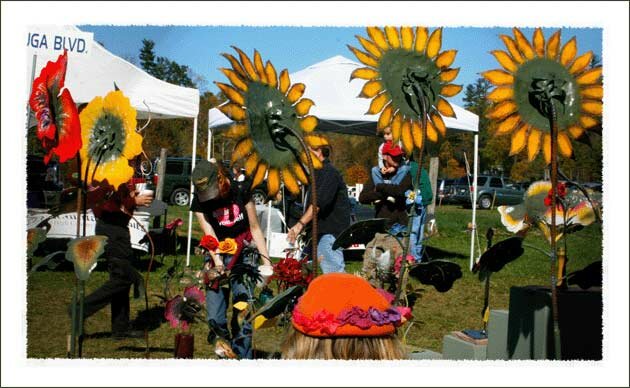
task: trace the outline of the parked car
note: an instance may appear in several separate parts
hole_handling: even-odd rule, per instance
[[[158,180],[162,180],[163,184],[163,200],[179,206],[188,206],[190,199],[191,169],[192,161],[192,157],[166,157],[165,175],[162,177],[158,176],[157,169],[158,160],[156,160],[154,169],[156,178],[152,180],[157,184]]]
[[[441,203],[451,203],[452,201],[451,197],[453,196],[454,192],[454,185],[457,180],[455,179],[440,179],[437,186],[438,202]]]
[[[517,186],[510,180],[506,178],[486,175],[481,175],[477,177],[477,203],[480,208],[484,209],[488,209],[492,206],[505,205],[517,204],[522,202],[525,190]],[[466,176],[457,180],[454,186],[454,194],[450,197],[454,202],[466,205],[472,205],[472,198],[470,194],[471,190],[472,176],[466,177]]]
[[[60,200],[60,196],[63,188],[60,169],[60,165],[56,161],[52,160],[46,165],[43,160],[43,157],[32,155],[27,155],[27,208],[46,208],[58,205]]]

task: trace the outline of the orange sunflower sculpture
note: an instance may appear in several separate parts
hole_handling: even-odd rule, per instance
[[[445,97],[453,97],[461,91],[462,86],[451,83],[459,73],[459,68],[451,68],[457,54],[456,50],[441,50],[442,42],[442,28],[437,28],[431,33],[424,27],[411,28],[386,26],[383,30],[377,27],[367,27],[368,38],[356,36],[365,52],[351,46],[347,46],[366,67],[356,69],[351,75],[351,79],[358,78],[367,80],[359,96],[373,99],[366,114],[380,114],[377,124],[378,131],[389,126],[395,142],[402,138],[403,147],[408,155],[416,148],[421,149],[423,145],[424,134],[431,142],[437,142],[438,134],[445,135],[446,127],[442,117],[455,117],[455,112]],[[427,115],[425,133],[422,127],[423,115]]]
[[[602,83],[602,66],[590,67],[593,55],[590,51],[578,56],[576,37],[561,45],[561,30],[557,31],[546,40],[540,27],[534,31],[531,43],[518,28],[513,28],[513,38],[506,35],[500,36],[508,51],[496,50],[491,52],[503,68],[482,73],[485,78],[497,87],[487,95],[494,105],[486,116],[496,122],[496,135],[512,134],[510,155],[514,155],[526,149],[530,162],[536,157],[542,148],[546,163],[551,162],[551,138],[549,103],[554,104],[558,133],[558,144],[559,154],[569,158],[572,154],[571,138],[576,139],[583,135],[585,131],[597,125],[601,119],[603,90]]]

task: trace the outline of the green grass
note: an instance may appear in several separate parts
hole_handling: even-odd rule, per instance
[[[436,210],[439,234],[426,241],[431,257],[451,260],[461,265],[463,275],[447,293],[439,293],[432,287],[422,286],[424,292],[414,307],[414,321],[406,337],[407,345],[412,348],[423,348],[441,352],[443,336],[451,331],[469,328],[482,328],[481,311],[483,304],[483,285],[468,269],[469,264],[470,234],[466,229],[472,210],[451,206],[442,206]],[[75,276],[71,268],[67,266],[60,270],[37,272],[29,275],[27,302],[27,357],[32,358],[66,357],[66,337],[70,332],[70,320],[66,313],[66,306],[70,303]],[[493,276],[491,282],[490,306],[494,309],[508,309],[509,291],[511,286],[545,285],[549,283],[550,261],[539,252],[526,246],[524,255]],[[83,345],[83,358],[146,358],[144,340],[131,339],[115,341],[110,338],[110,310],[105,308],[85,321],[87,337]],[[149,336],[151,358],[171,358],[173,353],[175,331],[160,317],[163,312],[161,301],[156,295],[162,293],[161,276],[175,258],[184,259],[186,254],[181,253],[177,256],[156,257],[157,263],[150,275],[149,296],[151,330]],[[596,224],[568,237],[568,272],[582,268],[590,263],[602,259],[602,225]],[[278,351],[284,334],[284,327],[256,331],[253,345],[260,356]],[[478,227],[481,243],[485,246],[485,233],[488,227],[496,228],[495,242],[511,236],[501,225],[498,211],[478,211]],[[202,323],[193,325],[195,337],[195,358],[215,358],[211,348],[206,342],[207,326]],[[87,294],[98,287],[108,278],[104,266],[100,265],[87,282]],[[168,212],[168,221],[181,216],[185,223],[178,231],[184,237],[187,230],[187,209],[170,206]],[[131,299],[132,318],[146,315],[144,299]],[[544,249],[548,249],[540,234],[532,231],[525,243]],[[357,261],[351,261],[347,263],[347,272],[359,271],[361,264]],[[193,239],[200,239],[201,233],[193,221]],[[192,267],[199,267],[202,259],[192,255]],[[149,257],[143,256],[139,268],[147,268]],[[185,238],[181,238],[182,252],[185,247]]]

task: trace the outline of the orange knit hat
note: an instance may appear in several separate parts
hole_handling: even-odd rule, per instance
[[[344,273],[330,273],[318,277],[311,282],[306,292],[299,300],[293,311],[292,322],[295,329],[306,335],[317,337],[378,336],[384,336],[395,332],[395,328],[401,324],[410,313],[410,309],[405,307],[397,308],[391,306],[390,302],[393,296],[386,297],[387,292],[375,289],[364,278]]]

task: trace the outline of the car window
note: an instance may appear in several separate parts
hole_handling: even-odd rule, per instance
[[[478,177],[477,180],[477,186],[484,186],[486,184],[487,178],[485,177]]]
[[[503,187],[502,182],[500,178],[491,178],[490,183],[490,187],[501,188]]]
[[[166,168],[165,169],[165,173],[171,175],[179,175],[183,174],[184,168],[184,164],[180,162],[167,162]]]

